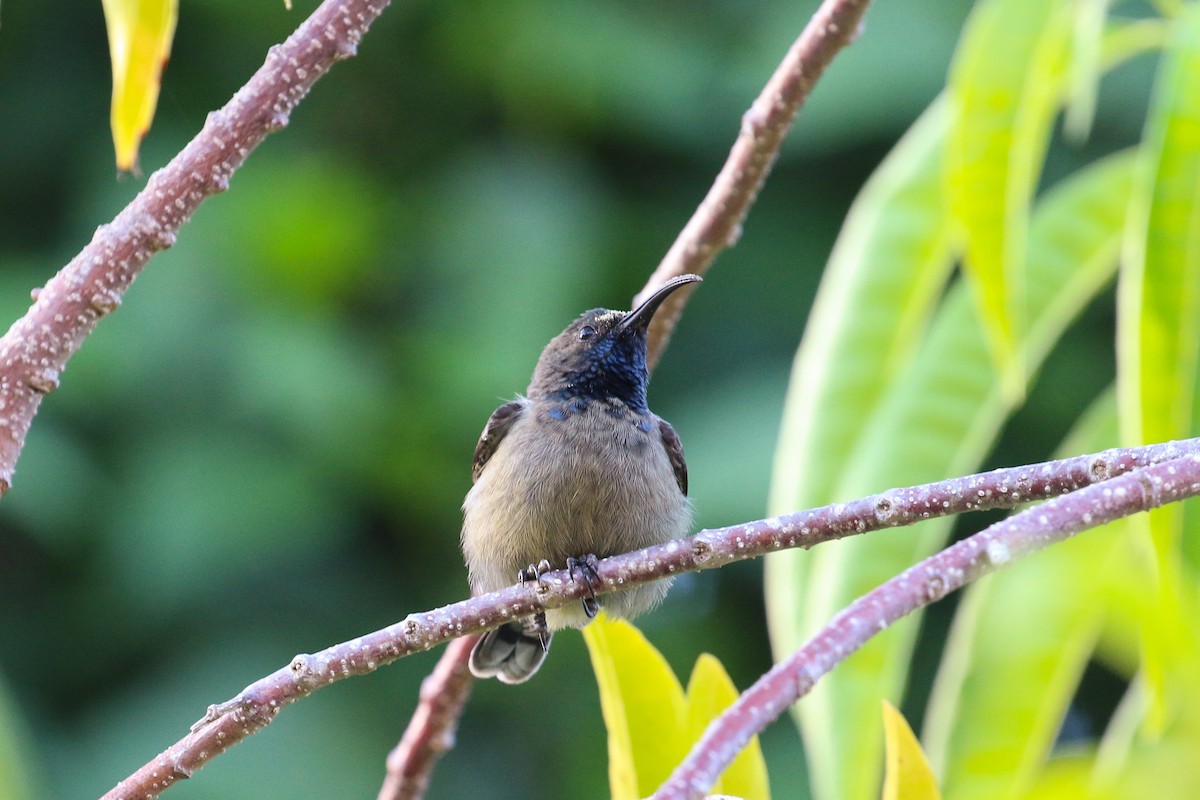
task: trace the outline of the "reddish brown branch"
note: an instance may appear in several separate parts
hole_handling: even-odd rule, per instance
[[[1146,447],[1117,449],[1070,459],[996,471],[887,492],[850,502],[699,533],[667,544],[601,560],[597,566],[601,594],[683,572],[709,569],[789,547],[807,548],[825,541],[967,511],[1001,508],[1058,496],[1137,468],[1200,453],[1200,438]],[[188,776],[214,756],[268,724],[283,707],[321,687],[352,676],[366,674],[413,652],[423,651],[454,638],[490,629],[509,621],[582,599],[589,591],[585,583],[574,584],[565,570],[545,574],[537,584],[513,587],[426,612],[413,614],[394,625],[310,655],[298,655],[286,666],[248,686],[235,699],[211,708],[189,733],[104,797],[109,798],[152,798],[180,777]]]
[[[860,598],[838,614],[805,645],[762,677],[712,723],[681,765],[654,795],[655,800],[694,800],[701,798],[751,738],[813,688],[817,680],[890,624],[1007,563],[1115,519],[1200,495],[1200,455],[1193,455],[1147,467],[1055,499],[1015,515],[949,547],[909,569]]]
[[[387,758],[387,773],[377,800],[417,800],[424,797],[435,762],[453,746],[458,720],[470,694],[474,681],[467,665],[470,653],[478,637],[466,636],[450,642],[432,673],[422,682],[419,703],[402,738]]]
[[[7,492],[30,425],[43,397],[56,388],[65,365],[100,319],[118,306],[126,290],[153,254],[174,244],[176,233],[206,197],[226,189],[232,176],[248,155],[268,134],[284,127],[296,105],[336,61],[355,55],[358,42],[389,0],[327,0],[283,44],[273,47],[263,65],[223,109],[210,114],[202,130],[173,160],[150,178],[145,188],[111,223],[99,227],[88,245],[38,292],[30,309],[0,340],[0,496]]]
[[[855,39],[869,0],[824,0],[743,118],[740,133],[712,187],[633,303],[635,307],[653,289],[674,277],[689,273],[704,275],[718,254],[740,238],[742,224],[768,175],[796,115],[834,56]],[[657,364],[693,288],[687,287],[670,296],[652,320],[648,364]]]

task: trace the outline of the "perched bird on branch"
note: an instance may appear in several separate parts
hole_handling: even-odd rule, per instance
[[[647,337],[649,323],[668,294],[702,279],[686,274],[667,282],[631,312],[597,309],[585,312],[547,345],[539,358],[525,396],[499,407],[489,418],[475,450],[472,487],[463,504],[462,545],[474,594],[496,591],[519,581],[535,580],[550,569],[567,569],[594,592],[597,580],[593,564],[597,559],[662,543],[686,534],[691,520],[686,466],[680,441],[671,425],[651,412],[647,404]],[[548,610],[525,620],[514,621],[484,635],[471,653],[470,668],[477,677],[497,677],[505,683],[521,683],[533,675],[544,661],[554,629],[585,626],[602,605],[612,616],[630,618],[651,608],[666,595],[668,579],[596,597],[592,594],[580,605]]]

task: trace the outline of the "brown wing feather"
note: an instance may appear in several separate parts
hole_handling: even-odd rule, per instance
[[[513,423],[519,418],[523,408],[523,404],[517,400],[505,404],[494,411],[486,424],[475,449],[472,470],[472,483],[477,481],[484,467],[495,451]]]
[[[661,438],[681,492],[686,496],[688,491],[688,483],[687,468],[681,442],[673,427],[666,421],[659,418],[659,427]]]

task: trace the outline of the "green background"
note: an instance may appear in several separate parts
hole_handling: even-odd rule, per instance
[[[36,418],[11,491],[0,504],[0,738],[15,738],[36,797],[96,797],[183,734],[205,709],[292,658],[467,595],[457,536],[473,446],[489,412],[524,387],[541,346],[585,307],[626,307],[710,185],[754,96],[818,4],[814,2],[393,3],[361,45],[358,58],[338,65],[233,179],[230,192],[210,199],[85,344]],[[698,525],[711,527],[762,517],[787,374],[821,270],[848,204],[884,153],[941,88],[968,2],[893,0],[871,9],[859,41],[839,57],[804,110],[736,248],[724,255],[694,298],[651,387],[651,406],[678,428],[687,452]],[[109,65],[100,3],[89,1],[61,14],[45,4],[4,4],[0,43],[0,320],[17,320],[41,285],[146,184],[144,178],[116,177],[108,129]],[[434,776],[431,797],[606,797],[603,723],[582,639],[565,633],[537,679],[523,686],[477,685],[454,748]],[[435,652],[321,691],[169,793],[178,798],[375,796],[386,755],[406,723]],[[147,176],[174,155],[315,4],[211,0],[184,4],[158,111],[140,159]],[[702,650],[716,654],[743,688],[769,666],[758,563],[680,578],[664,606],[638,623],[682,675]],[[1112,377],[1112,297],[1106,294],[1062,341],[992,458],[995,465],[1047,458],[1079,412]],[[1153,61],[1143,57],[1106,79],[1092,140],[1052,152],[1045,183],[1098,155],[1138,141]],[[785,718],[763,738],[776,797],[802,793],[799,739]],[[1097,709],[1067,721],[1098,730],[1122,686],[1099,671],[1084,681]],[[930,681],[946,610],[928,619],[914,676],[912,707]]]

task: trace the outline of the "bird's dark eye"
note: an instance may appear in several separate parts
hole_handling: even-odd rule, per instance
[[[589,325],[582,326],[578,333],[579,340],[586,341],[594,337],[597,333],[595,328]]]

